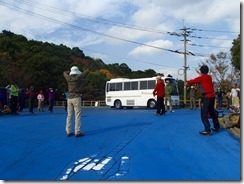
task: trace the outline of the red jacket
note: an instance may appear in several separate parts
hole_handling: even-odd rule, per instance
[[[157,81],[157,82],[154,89],[153,94],[153,95],[157,95],[159,97],[164,97],[165,95],[165,87],[164,89],[165,86],[162,80],[161,80]]]
[[[206,95],[206,97],[211,98],[215,97],[214,88],[211,75],[205,74],[202,75],[194,79],[187,81],[187,84],[199,84],[200,86],[200,91],[202,95]]]

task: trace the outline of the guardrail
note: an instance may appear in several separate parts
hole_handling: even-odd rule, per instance
[[[94,101],[92,100],[83,100],[82,102],[82,106],[85,107],[105,107],[107,106],[105,101],[103,100]],[[54,106],[63,106],[65,105],[65,101],[55,101]],[[199,99],[197,100],[196,101],[196,108],[200,108],[200,99]],[[188,108],[190,107],[190,100],[187,100],[186,102],[186,106],[184,107]],[[222,106],[225,107],[227,106],[227,103],[224,99],[223,102]],[[180,100],[180,104],[181,104],[179,107],[183,107],[182,105],[183,103],[184,105],[184,100]],[[216,99],[215,107],[219,106],[218,105],[217,101]]]
[[[84,101],[86,100],[82,101],[82,105],[83,107],[86,106],[96,106],[94,107],[106,106],[106,105],[105,101]],[[65,101],[55,101],[54,104],[54,106],[65,106]]]

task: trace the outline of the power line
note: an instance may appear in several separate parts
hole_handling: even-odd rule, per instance
[[[165,65],[155,63],[143,61],[135,59],[131,59],[126,57],[118,56],[114,56],[110,54],[103,52],[93,50],[85,48],[81,48],[82,50],[86,50],[92,52],[98,53],[111,56],[116,58],[118,57],[124,59],[138,62],[152,65],[165,67],[169,68],[178,69],[178,68]]]
[[[201,39],[205,39],[218,40],[226,40],[230,41],[234,39],[219,38],[214,37],[210,37],[196,36],[188,36],[188,37]]]
[[[240,32],[227,31],[219,30],[213,30],[201,29],[195,28],[191,28],[191,30],[196,31],[200,31],[213,32],[217,32],[228,33],[235,34],[239,34]]]
[[[157,30],[149,29],[150,28],[137,27],[116,22],[110,21],[103,19],[98,19],[93,17],[75,13],[58,9],[53,7],[41,4],[39,4],[29,1],[25,1],[15,0],[23,4],[27,5],[31,5],[40,9],[54,13],[58,13],[58,14],[71,16],[73,19],[75,15],[76,16],[81,17],[85,17],[84,21],[85,20],[98,22],[102,22],[108,24],[119,26],[125,28],[133,29],[142,31],[155,32],[153,33],[167,34],[173,36],[181,37],[184,35],[174,32],[169,32],[167,31],[165,32]],[[191,52],[188,51],[186,52],[164,48],[154,46],[130,40],[117,37],[102,33],[89,29],[71,24],[67,23],[51,18],[23,9],[5,2],[0,0],[0,4],[2,2],[6,6],[26,14],[40,18],[49,21],[69,27],[82,30],[87,31],[103,36],[115,39],[132,43],[153,48],[167,51],[180,54],[184,54],[194,56],[200,56],[204,54],[198,54]],[[231,40],[229,39],[225,39],[206,37],[193,36],[189,35],[194,32],[193,31],[197,30],[198,31],[209,31],[211,30],[207,30],[192,28],[186,28],[186,32],[185,33],[187,37],[202,39],[206,39],[227,40]],[[216,46],[211,46],[196,44],[192,44],[192,46],[207,47],[214,47]],[[217,33],[217,30],[213,30],[211,31],[216,31]],[[223,31],[221,32],[225,32],[227,31]],[[186,43],[189,45],[191,44]],[[185,40],[188,41],[190,40]]]
[[[206,47],[219,48],[225,48],[230,49],[230,47],[226,47],[214,46],[203,45],[199,44],[187,43],[187,45],[195,46],[202,47]]]
[[[101,22],[107,24],[114,25],[119,27],[126,28],[130,29],[143,31],[155,33],[172,35],[174,35],[170,33],[172,32],[153,29],[142,27],[129,25],[113,21],[108,20],[85,15],[84,14],[80,14],[64,10],[58,9],[53,7],[38,3],[36,3],[29,1],[25,1],[15,0],[23,4],[36,6],[37,7],[40,9],[51,12],[60,14],[61,15],[66,14],[73,18],[75,15],[75,18],[81,18],[87,21],[97,22]]]
[[[86,48],[80,48],[81,50],[85,50],[90,52],[102,54],[108,56],[114,57],[115,58],[119,58],[126,59],[127,62],[128,60],[137,62],[141,63],[148,64],[156,66],[167,67],[167,68],[178,69],[177,67],[173,67],[165,65],[155,63],[139,60],[137,59],[133,59],[121,56],[117,56],[107,53],[99,51]],[[24,31],[31,34],[32,34],[36,36],[41,37],[41,36],[28,31]]]
[[[0,1],[8,7],[29,15],[33,16],[46,20],[59,24],[76,29],[78,29],[91,32],[99,35],[115,39],[140,45],[153,48],[162,50],[167,51],[174,53],[183,54],[183,52],[181,52],[178,50],[167,49],[165,48],[155,46],[142,43],[130,40],[117,37],[102,33],[92,30],[78,26],[71,24],[67,23],[51,18],[26,10],[10,4],[2,1]]]

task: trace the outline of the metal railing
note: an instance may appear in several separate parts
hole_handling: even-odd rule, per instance
[[[82,106],[85,107],[105,107],[107,106],[105,101],[103,100],[96,100],[98,101],[94,100],[95,101],[91,100],[83,100],[82,102]],[[65,101],[55,101],[54,104],[54,106],[65,106]],[[196,108],[200,108],[200,103],[201,99],[197,99],[196,102]],[[186,104],[185,108],[189,108],[190,106],[190,100],[186,100]],[[225,100],[223,100],[223,102],[222,106],[225,107],[227,106],[227,101]],[[180,104],[183,104],[184,102],[184,100],[180,100]],[[218,106],[217,100],[216,99],[215,107]],[[181,108],[181,105],[178,106]]]
[[[82,101],[82,105],[83,107],[87,106],[91,106],[89,107],[93,106],[98,107],[102,106],[106,106],[106,105],[105,101],[99,101],[101,100],[97,101],[91,101],[93,100],[89,101],[84,101],[86,100]],[[55,101],[54,104],[54,106],[65,106],[65,103],[67,102],[63,101]]]

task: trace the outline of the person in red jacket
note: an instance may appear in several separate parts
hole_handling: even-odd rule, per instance
[[[211,135],[211,130],[214,131],[219,132],[220,130],[220,126],[217,113],[215,113],[214,102],[215,104],[215,98],[214,87],[211,75],[208,74],[209,70],[208,66],[204,65],[200,67],[200,76],[186,82],[186,86],[188,84],[199,84],[200,88],[201,96],[201,119],[205,129],[204,130],[199,132],[200,134],[205,135]],[[208,119],[208,113],[209,113],[212,119],[214,127],[213,128],[209,128],[211,127],[210,123]]]
[[[161,78],[161,76],[157,76],[156,78],[157,82],[153,91],[153,94],[154,96],[157,95],[157,100],[156,104],[157,108],[156,115],[165,115],[165,106],[164,101],[165,91],[165,87],[164,83]]]

